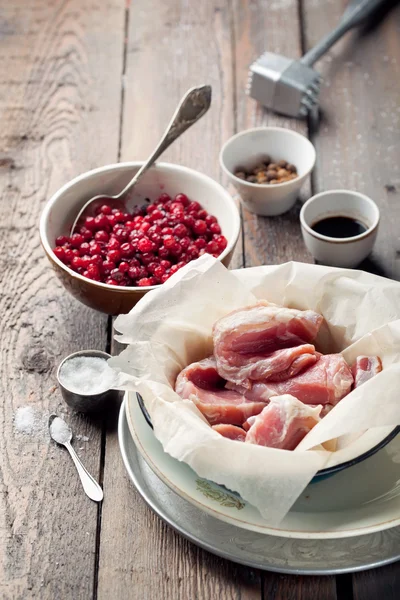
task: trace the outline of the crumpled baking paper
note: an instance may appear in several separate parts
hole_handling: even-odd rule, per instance
[[[336,463],[340,452],[358,439],[367,430],[378,427],[383,428],[400,424],[400,283],[363,272],[293,262],[275,266],[266,266],[229,271],[216,259],[206,255],[184,267],[162,286],[146,295],[128,314],[119,316],[115,323],[116,339],[129,346],[118,356],[110,359],[109,364],[119,372],[118,388],[137,391],[142,395],[153,422],[155,435],[171,456],[190,465],[198,475],[234,490],[259,510],[268,525],[277,526],[318,470]],[[350,365],[359,354],[379,355],[383,363],[382,372],[346,397],[306,436],[295,451],[278,450],[229,440],[214,432],[191,401],[181,399],[173,390],[176,377],[182,368],[212,353],[211,327],[215,321],[232,310],[255,303],[259,298],[296,309],[313,309],[326,318],[315,345],[324,353],[341,351]],[[337,452],[328,452],[319,444],[338,437]]]

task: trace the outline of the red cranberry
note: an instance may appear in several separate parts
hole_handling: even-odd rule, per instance
[[[93,254],[95,255],[91,255],[90,258],[91,264],[95,264],[99,266],[102,266],[103,260],[102,256],[99,254]]]
[[[189,237],[182,237],[184,238],[180,239],[180,243],[183,250],[187,250],[187,249],[190,245],[192,241]]]
[[[85,218],[84,224],[86,228],[92,231],[96,229],[96,225],[95,218],[91,216],[89,216]]]
[[[189,200],[187,196],[185,194],[181,193],[175,196],[175,201],[180,203],[185,207],[189,205]]]
[[[179,269],[180,268],[176,265],[172,265],[172,267],[170,269],[169,274],[172,275],[178,271]]]
[[[104,230],[100,230],[96,232],[94,236],[94,239],[99,242],[108,242],[109,238],[109,234]]]
[[[116,225],[117,221],[114,214],[110,214],[106,216],[108,223],[112,227]]]
[[[195,218],[191,215],[185,215],[183,219],[183,223],[188,227],[192,229],[193,229],[195,222]]]
[[[60,236],[56,238],[56,246],[63,246],[69,242],[69,238],[65,236]]]
[[[161,259],[160,264],[165,270],[168,270],[171,266],[171,262],[168,260],[162,260]]]
[[[174,201],[173,203],[172,201],[170,208],[170,212],[173,213],[177,212],[182,213],[184,212],[184,207],[182,203]]]
[[[150,229],[151,225],[149,222],[145,221],[140,225],[140,232],[141,230],[144,234],[145,233]]]
[[[87,271],[88,275],[87,276],[92,279],[100,279],[100,270],[98,266],[94,264],[89,264],[87,267]]]
[[[160,195],[158,199],[158,202],[164,204],[167,202],[168,202],[172,199],[171,198],[167,193],[164,193]]]
[[[114,250],[109,250],[107,254],[107,260],[112,262],[114,263],[118,263],[121,259],[121,251],[116,249]]]
[[[83,242],[78,249],[79,251],[80,256],[82,256],[90,253],[90,244],[86,242]]]
[[[217,237],[216,237],[214,241],[217,243],[218,247],[221,252],[226,248],[227,244],[227,238],[226,240],[225,236],[222,235]]]
[[[130,266],[128,270],[128,275],[133,279],[137,279],[140,275],[140,268],[137,266]],[[121,264],[123,264],[122,262]]]
[[[181,253],[182,255],[182,247],[180,243],[176,241],[174,241],[174,245],[169,248],[170,253],[174,255],[175,256],[179,256]]]
[[[194,243],[198,249],[200,249],[205,248],[207,243],[204,237],[200,237],[195,240],[194,239]]]
[[[114,269],[115,269],[116,266],[114,262],[108,260],[104,260],[102,264],[102,271],[107,275]]]
[[[147,234],[150,238],[151,240],[151,236],[155,234],[159,236],[162,232],[162,228],[157,225],[153,225],[148,229]]]
[[[207,225],[206,225],[205,221],[200,220],[196,220],[194,224],[193,229],[194,233],[198,235],[202,235],[206,233],[207,229]]]
[[[194,259],[198,257],[199,255],[199,250],[197,246],[193,244],[187,249],[187,251],[190,257]]]
[[[200,219],[204,220],[208,214],[204,209],[202,209],[198,211],[197,217]]]
[[[169,250],[174,247],[176,243],[175,238],[171,235],[165,235],[163,241],[165,248],[167,248]]]
[[[152,281],[154,281],[150,278],[143,278],[138,280],[137,285],[140,287],[149,286],[153,285]]]
[[[201,207],[199,203],[195,201],[191,201],[188,205],[187,208],[189,212],[193,212],[197,213],[200,209],[201,211]]]
[[[165,246],[161,246],[158,250],[158,254],[161,259],[165,259],[169,257],[169,251]]]
[[[83,236],[78,233],[74,233],[71,237],[70,241],[71,245],[75,248],[77,248],[82,244],[84,240]]]
[[[64,257],[67,262],[71,262],[75,255],[72,249],[66,248],[64,251]]]
[[[120,282],[123,280],[124,276],[118,268],[114,268],[116,269],[112,269],[110,273],[110,277],[114,279],[119,282]]]
[[[139,241],[137,245],[139,251],[143,253],[147,253],[151,252],[155,250],[155,244],[149,238],[145,237],[140,240]]]
[[[108,204],[105,204],[101,206],[100,211],[102,213],[105,215],[110,215],[112,213],[112,209],[111,208]]]
[[[159,279],[163,278],[162,277],[165,273],[165,269],[160,265],[159,265],[155,267],[153,271],[153,275]]]
[[[100,230],[108,227],[109,221],[106,215],[102,214],[98,214],[94,219],[96,227],[99,231]]]
[[[161,233],[163,236],[167,235],[171,236],[173,233],[173,229],[170,227],[164,227],[161,232]]]
[[[102,248],[100,244],[96,242],[92,241],[89,245],[89,252],[92,256],[93,255],[101,254],[102,250]]]
[[[126,229],[122,227],[117,227],[113,232],[117,240],[121,242],[125,242],[127,241],[129,237],[129,233]]]
[[[164,283],[170,278],[171,274],[169,273],[164,273],[166,274],[162,275],[160,279],[161,283]]]
[[[76,270],[77,269],[84,266],[84,262],[83,262],[81,257],[74,256],[71,262],[71,267]]]
[[[156,210],[153,211],[150,216],[150,221],[154,223],[154,222],[159,220],[163,218],[164,215],[163,214],[161,211],[156,209]]]
[[[152,253],[144,253],[140,255],[140,258],[142,262],[144,265],[148,265],[155,260],[155,255]]]
[[[174,227],[173,231],[174,235],[178,237],[178,238],[182,238],[188,235],[189,232],[187,228],[183,223],[180,223]]]
[[[118,283],[115,279],[111,278],[107,278],[105,281],[106,284],[111,285],[117,286],[118,284]]]
[[[208,241],[206,248],[207,252],[212,254],[220,252],[219,251],[218,244],[213,240],[209,242]]]
[[[123,244],[122,244],[120,248],[120,253],[123,258],[129,258],[133,255],[134,251],[134,249],[131,243],[127,242]]]
[[[107,248],[108,250],[112,250],[119,249],[121,245],[117,238],[115,237],[110,237],[110,239],[108,243],[107,244]]]
[[[214,234],[219,234],[221,233],[221,229],[218,223],[214,222],[215,223],[211,223],[209,227],[209,231],[213,233]]]
[[[114,213],[115,218],[117,222],[118,223],[122,223],[126,221],[127,217],[129,218],[130,217],[121,211],[118,211]]]
[[[62,261],[64,262],[66,260],[65,255],[65,250],[63,247],[59,246],[56,246],[53,251],[57,258]]]
[[[217,220],[215,216],[211,215],[208,214],[205,218],[205,223],[206,221],[207,226],[209,226],[213,223],[217,222]]]

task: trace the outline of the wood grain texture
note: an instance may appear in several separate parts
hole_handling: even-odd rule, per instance
[[[260,126],[278,126],[290,128],[307,135],[307,126],[306,122],[283,117],[266,110],[254,100],[245,95],[249,65],[267,50],[295,58],[301,55],[299,11],[297,0],[290,0],[283,2],[266,2],[262,0],[244,2],[235,0],[234,5],[235,72],[236,92],[236,120],[235,125],[237,131]],[[303,244],[298,217],[300,206],[299,201],[291,211],[279,217],[259,217],[243,209],[244,257],[245,267],[266,264],[277,264],[291,260],[308,262],[312,260]],[[303,187],[301,197],[304,199],[310,195],[309,183]]]
[[[321,109],[320,122],[314,124],[315,132],[313,136],[318,158],[315,173],[315,191],[343,188],[354,189],[371,197],[378,205],[381,211],[381,224],[375,249],[370,260],[361,267],[395,279],[400,279],[400,240],[399,235],[400,209],[400,146],[399,142],[400,122],[400,7],[397,2],[397,7],[375,19],[373,29],[349,32],[317,66],[325,81],[320,100]],[[310,0],[304,0],[304,22],[306,47],[310,47],[337,22],[345,7],[345,0],[320,3]]]
[[[381,568],[359,573],[353,575],[353,586],[354,600],[373,600],[377,599],[392,600],[396,600],[400,595],[400,567],[398,562]]]
[[[162,4],[155,0],[139,6],[132,5],[129,14],[121,160],[144,159],[157,142],[186,88],[206,82],[211,83],[213,90],[212,108],[204,119],[180,138],[165,154],[162,159],[190,166],[218,179],[218,154],[221,143],[233,133],[232,63],[229,7],[227,3],[208,3],[187,4],[170,1]],[[105,500],[103,505],[99,568],[98,599],[129,597],[133,599],[170,598],[177,600],[219,598],[229,600],[258,600],[261,595],[260,574],[218,558],[192,545],[163,524],[146,506],[127,479],[120,456],[116,432],[107,435],[104,477]]]
[[[107,319],[84,307],[67,295],[52,273],[38,240],[38,219],[45,200],[71,177],[92,167],[117,160],[118,128],[114,126],[119,117],[123,14],[118,1],[92,2],[84,8],[78,0],[59,2],[17,0],[3,5],[0,23],[0,110],[2,117],[0,137],[0,195],[1,199],[0,272],[1,397],[0,420],[0,597],[6,599],[49,598],[77,599],[90,597],[93,591],[97,506],[85,496],[71,460],[64,450],[50,443],[46,433],[28,436],[16,429],[13,419],[19,407],[30,406],[43,422],[45,431],[48,414],[53,411],[66,415],[76,434],[88,437],[89,441],[76,441],[75,446],[90,471],[99,476],[100,430],[84,418],[68,413],[55,386],[55,369],[65,354],[84,348],[105,348]]]

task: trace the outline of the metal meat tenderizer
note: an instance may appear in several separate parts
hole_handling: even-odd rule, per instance
[[[349,30],[363,23],[377,8],[387,0],[350,0],[348,5],[337,27],[299,60],[293,60],[277,54],[266,52],[250,66],[247,93],[266,107],[285,115],[297,117],[305,117],[311,109],[318,104],[318,98],[321,82],[321,77],[311,66],[335,43]]]

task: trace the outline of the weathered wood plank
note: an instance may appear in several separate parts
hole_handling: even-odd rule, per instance
[[[236,45],[235,61],[236,103],[237,110],[236,127],[237,131],[259,126],[278,126],[290,128],[307,135],[307,126],[305,122],[279,116],[266,110],[253,100],[245,95],[245,91],[249,65],[261,54],[267,50],[295,58],[301,54],[300,28],[298,13],[299,8],[297,0],[266,2],[262,0],[247,2],[235,0],[234,25]],[[245,267],[263,264],[275,264],[292,260],[307,262],[312,260],[303,244],[298,217],[300,206],[299,201],[290,212],[278,217],[269,218],[256,216],[243,209]],[[303,198],[310,196],[309,185],[305,185],[302,192]]]
[[[381,211],[380,231],[372,258],[361,266],[396,279],[400,278],[400,251],[398,231],[400,220],[400,147],[399,143],[400,103],[399,85],[400,71],[400,6],[396,6],[381,20],[375,19],[375,30],[368,32],[354,31],[346,35],[316,67],[326,79],[321,95],[321,121],[314,140],[317,150],[318,160],[315,175],[316,191],[339,188],[348,188],[367,194],[377,203]],[[321,3],[305,0],[303,4],[305,12],[304,18],[306,46],[310,47],[338,21],[346,4],[345,0]]]
[[[387,600],[396,600],[400,595],[400,567],[398,562],[394,564],[372,570],[354,574],[353,577],[353,586],[354,600],[373,600],[379,598]]]
[[[363,192],[375,200],[381,211],[380,231],[375,249],[370,260],[365,261],[361,267],[396,279],[400,277],[398,233],[400,218],[399,132],[400,112],[399,104],[400,50],[399,30],[400,26],[400,7],[398,6],[382,19],[375,19],[375,29],[370,32],[351,32],[340,42],[316,66],[326,80],[321,95],[320,123],[314,123],[313,139],[317,150],[317,167],[314,174],[316,191],[337,188],[348,188]],[[377,570],[353,574],[353,593],[356,600],[374,598],[397,598],[400,592],[399,565],[393,565]],[[323,4],[311,0],[304,0],[304,33],[306,48],[312,47],[339,19],[346,3],[330,1]]]
[[[0,137],[0,176],[1,202],[0,269],[1,275],[0,312],[1,357],[0,394],[3,400],[0,411],[0,597],[5,598],[75,599],[90,597],[93,590],[97,508],[84,494],[73,465],[65,451],[50,443],[44,434],[23,435],[12,422],[19,407],[30,406],[45,423],[48,412],[57,411],[67,415],[75,433],[90,439],[74,443],[88,468],[98,477],[100,457],[100,431],[85,418],[67,413],[55,385],[55,369],[62,358],[72,351],[88,347],[105,348],[107,318],[85,308],[66,294],[54,276],[38,242],[38,220],[44,202],[55,190],[77,173],[117,159],[123,29],[123,11],[118,0],[94,1],[84,6],[77,0],[60,3],[41,0],[17,1],[3,5],[0,23],[0,111],[3,119]]]
[[[211,83],[213,88],[213,103],[209,114],[166,152],[165,159],[195,168],[214,177],[219,177],[218,152],[222,142],[233,133],[232,69],[229,4],[212,2],[184,4],[172,1],[160,4],[154,0],[137,6],[133,4],[130,9],[122,144],[122,160],[143,159],[151,151],[169,120],[180,98],[188,87],[206,82]],[[127,479],[119,453],[116,432],[107,435],[104,480],[105,490],[112,490],[112,495],[106,495],[103,509],[99,572],[98,598],[136,598],[207,599],[211,598],[256,600],[261,596],[260,578],[258,574],[217,558],[195,547],[166,527],[146,506]]]

